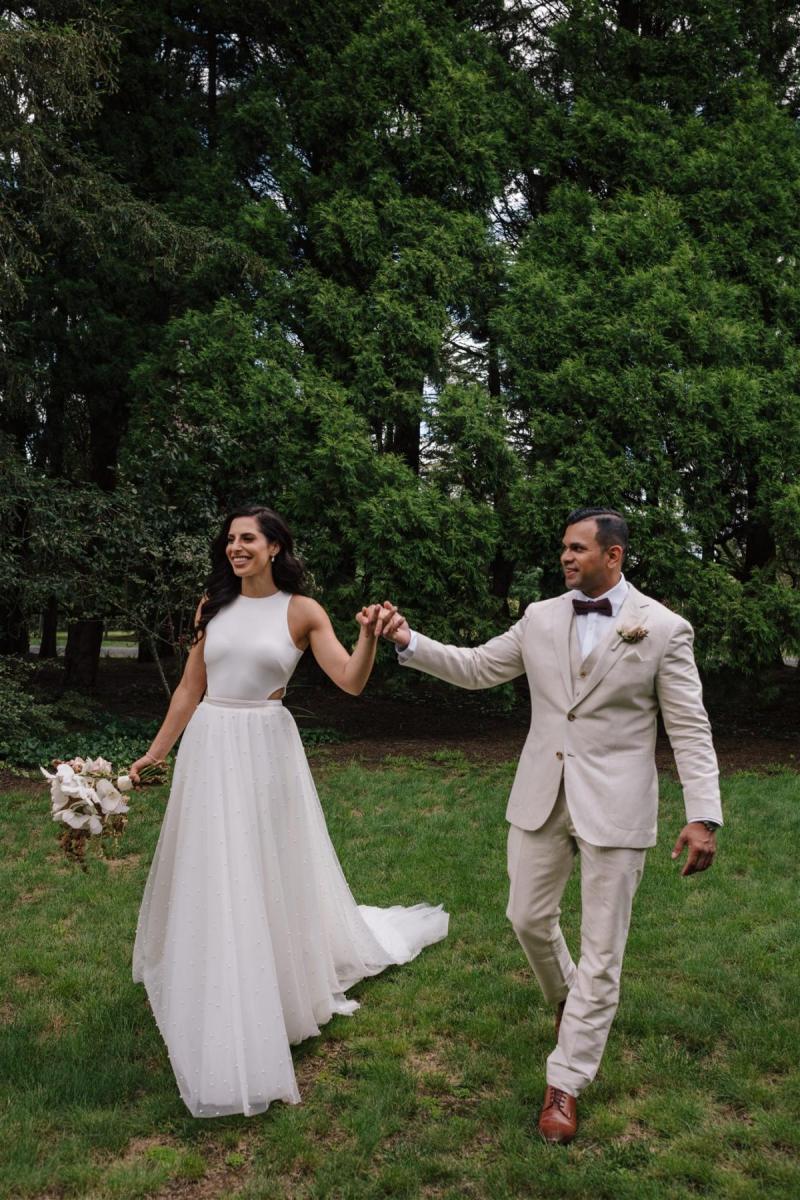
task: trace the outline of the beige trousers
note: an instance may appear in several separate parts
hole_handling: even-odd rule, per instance
[[[643,849],[597,847],[578,838],[571,820],[562,783],[554,810],[541,828],[532,832],[510,825],[508,839],[508,866],[510,890],[507,914],[549,1005],[566,1000],[557,1047],[547,1059],[547,1083],[576,1097],[595,1078],[618,1004],[621,968],[628,932],[633,899],[643,872],[645,853]],[[577,853],[581,859],[581,953],[577,968],[569,952],[560,927],[560,902]]]

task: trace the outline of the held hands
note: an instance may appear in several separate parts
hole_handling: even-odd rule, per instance
[[[379,633],[397,646],[401,650],[407,648],[411,638],[411,631],[406,619],[390,601],[385,601],[381,608],[381,614],[379,620]]]
[[[383,609],[380,603],[362,607],[360,612],[356,613],[355,619],[361,628],[360,632],[362,636],[370,637],[377,640],[381,635],[380,622],[382,617]]]
[[[403,650],[408,646],[411,636],[411,631],[407,621],[398,610],[396,606],[389,601],[385,601],[383,605],[375,604],[363,607],[355,618],[361,627],[361,634],[376,638],[383,636]]]
[[[673,849],[671,856],[673,860],[678,859],[687,846],[688,854],[686,862],[681,872],[681,876],[687,876],[705,870],[711,866],[716,852],[716,841],[714,833],[710,832],[701,822],[693,822],[684,826]]]

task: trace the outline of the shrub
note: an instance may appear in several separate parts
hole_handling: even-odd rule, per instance
[[[32,683],[39,666],[17,657],[4,656],[0,658],[0,757],[18,765],[24,765],[30,761],[28,747],[43,739],[52,739],[65,728],[59,717],[54,704],[43,702],[33,694]]]

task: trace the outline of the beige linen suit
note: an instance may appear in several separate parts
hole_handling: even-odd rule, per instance
[[[548,1061],[548,1082],[576,1096],[596,1074],[618,1001],[619,978],[633,899],[643,868],[644,850],[656,842],[658,789],[654,752],[659,709],[672,746],[683,790],[687,821],[710,819],[722,824],[717,763],[693,652],[691,626],[675,613],[631,587],[609,631],[588,657],[582,660],[574,624],[571,593],[530,605],[521,620],[505,633],[476,648],[450,647],[418,634],[413,656],[402,663],[457,685],[473,689],[491,687],[526,673],[531,693],[531,724],[508,801],[510,894],[508,914],[549,1004],[567,999],[558,1046]],[[581,857],[582,899],[581,960],[575,967],[559,927],[560,900],[577,852]],[[648,636],[637,643],[626,643],[617,630],[643,626]]]

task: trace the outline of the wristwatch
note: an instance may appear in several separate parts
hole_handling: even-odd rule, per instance
[[[711,834],[715,833],[720,826],[720,823],[710,820],[704,820],[701,822]]]

